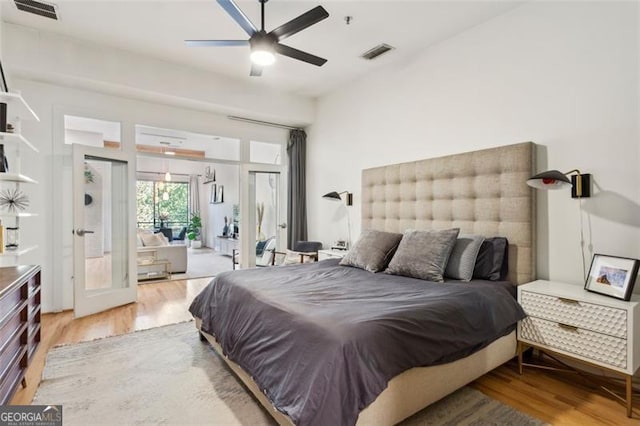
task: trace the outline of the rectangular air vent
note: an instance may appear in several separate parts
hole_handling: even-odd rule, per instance
[[[45,3],[40,1],[30,0],[15,0],[15,3],[18,9],[22,11],[53,19],[58,20],[57,10],[57,6],[53,4],[49,3]]]
[[[371,60],[395,48],[385,43],[381,43],[383,44],[378,45],[361,55],[361,57],[367,60]]]

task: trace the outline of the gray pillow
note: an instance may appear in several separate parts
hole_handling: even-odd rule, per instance
[[[340,261],[340,265],[357,267],[374,273],[380,271],[384,270],[399,244],[403,234],[392,233],[372,230],[364,230],[358,240],[343,259]]]
[[[451,278],[469,282],[472,278],[477,257],[485,237],[477,235],[459,235],[455,243],[449,258],[445,271],[445,276]]]
[[[443,282],[443,274],[449,257],[458,235],[459,228],[439,231],[421,231],[411,230],[405,231],[397,250],[385,272],[391,274],[407,276],[435,282]]]

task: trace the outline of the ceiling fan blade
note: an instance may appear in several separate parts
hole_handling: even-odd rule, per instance
[[[262,75],[263,67],[252,63],[250,74],[250,76],[254,77],[258,77]]]
[[[313,55],[285,45],[278,43],[274,43],[274,49],[277,53],[302,61],[315,65],[320,66],[324,65],[327,61],[326,59]]]
[[[249,40],[185,40],[185,44],[190,47],[200,47],[223,46],[249,46]]]
[[[276,35],[277,40],[281,40],[294,34],[329,17],[329,14],[321,5],[314,8],[275,29],[268,34],[271,35]]]
[[[231,0],[216,0],[228,14],[242,27],[249,36],[251,36],[258,31],[254,25],[235,3]]]

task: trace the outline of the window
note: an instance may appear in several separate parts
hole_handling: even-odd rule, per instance
[[[137,180],[137,228],[150,229],[168,228],[174,230],[176,235],[184,227],[188,226],[189,214],[189,184],[186,182],[172,182],[141,180]]]

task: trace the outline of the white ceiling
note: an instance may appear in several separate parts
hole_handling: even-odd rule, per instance
[[[266,27],[268,31],[320,4],[330,13],[329,18],[287,39],[283,43],[328,59],[327,63],[321,68],[278,55],[276,64],[265,71],[262,77],[249,77],[248,47],[228,47],[189,48],[184,45],[183,39],[247,39],[247,35],[214,0],[60,0],[56,2],[60,19],[56,21],[19,11],[12,0],[2,0],[2,15],[4,21],[65,35],[164,59],[245,80],[259,79],[259,83],[301,95],[319,96],[382,66],[403,66],[412,56],[430,46],[520,5],[523,1],[455,0],[436,1],[426,0],[403,1],[323,0],[318,2],[302,0],[271,0],[266,5]],[[358,56],[382,42],[395,46],[395,50],[373,61],[365,61]],[[256,26],[260,24],[258,0],[239,0],[235,1]],[[354,17],[348,26],[344,19],[346,15]]]

